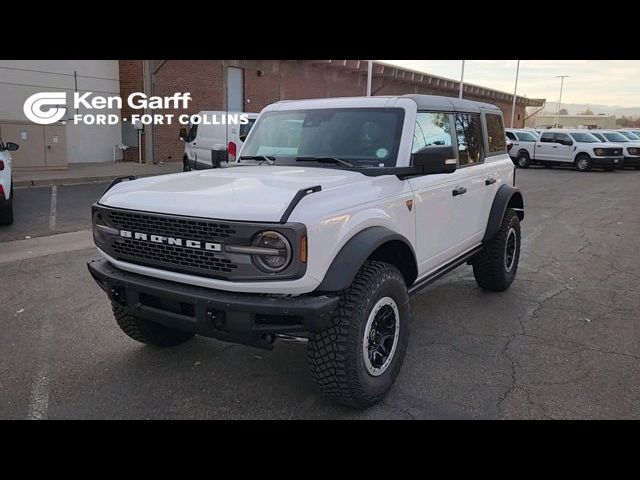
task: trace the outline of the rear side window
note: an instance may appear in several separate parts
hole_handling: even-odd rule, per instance
[[[480,114],[455,114],[455,128],[458,142],[459,162],[460,166],[472,165],[483,161],[483,142]]]
[[[553,133],[543,133],[540,139],[540,142],[547,143],[553,143],[553,139],[554,135]]]
[[[485,117],[487,129],[488,141],[488,147],[489,153],[501,152],[506,150],[506,140],[504,128],[501,115],[492,114],[486,114]]]
[[[510,132],[506,132],[506,136],[511,140],[517,140],[517,139],[514,133]]]
[[[418,152],[424,148],[434,146],[452,145],[452,138],[449,114],[437,112],[418,112],[416,119],[412,150],[412,153]]]

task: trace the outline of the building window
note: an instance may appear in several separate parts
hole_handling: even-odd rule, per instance
[[[459,157],[459,166],[472,165],[481,162],[483,158],[483,144],[480,114],[455,114],[455,128],[457,137]]]
[[[244,71],[242,68],[232,67],[228,67],[227,72],[227,110],[234,112],[244,112]]]

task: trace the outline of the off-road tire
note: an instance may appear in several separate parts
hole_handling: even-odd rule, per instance
[[[4,207],[0,207],[0,225],[11,225],[14,221],[13,204],[14,190],[12,185],[11,189],[11,193],[9,199],[7,203]]]
[[[356,276],[349,288],[341,292],[339,304],[326,328],[311,335],[308,343],[307,360],[313,378],[324,395],[337,402],[354,408],[366,408],[380,401],[393,384],[401,368],[409,341],[410,307],[408,294],[403,276],[395,266],[381,261],[367,261]],[[399,310],[399,327],[395,351],[386,370],[377,376],[370,375],[365,364],[363,349],[365,328],[371,312],[376,303],[386,297],[393,299]]]
[[[183,343],[191,339],[194,335],[190,333],[174,329],[127,313],[120,305],[112,302],[112,308],[115,320],[123,332],[131,338],[141,343],[152,345],[158,347],[172,347]]]
[[[591,171],[592,167],[592,162],[591,158],[588,154],[582,153],[576,157],[575,162],[575,168],[579,171],[584,172]],[[582,159],[586,162],[581,162]]]
[[[515,211],[507,208],[498,232],[495,237],[486,244],[481,252],[473,261],[473,271],[476,282],[483,289],[493,291],[503,291],[509,288],[515,277],[519,261],[520,251],[520,223],[517,215]],[[514,258],[510,269],[507,268],[507,240],[510,240],[511,230],[515,233],[515,249]]]
[[[530,159],[528,154],[524,153],[520,153],[516,158],[516,165],[520,168],[526,169],[527,167],[528,169],[531,164]]]

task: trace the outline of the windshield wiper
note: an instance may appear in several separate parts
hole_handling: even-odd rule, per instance
[[[242,156],[240,157],[240,161],[245,160],[250,160],[265,161],[270,165],[274,165],[276,160],[276,157],[272,156],[256,155],[252,155],[254,156]]]
[[[296,161],[303,161],[313,162],[311,161],[322,163],[333,163],[352,168],[356,166],[354,164],[346,160],[334,157],[309,157],[296,157]]]

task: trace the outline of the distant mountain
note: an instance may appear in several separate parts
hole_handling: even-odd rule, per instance
[[[601,113],[609,115],[614,115],[618,118],[623,116],[628,117],[640,117],[640,106],[636,107],[628,107],[593,104],[561,104],[561,109],[566,109],[570,115],[573,115],[581,113],[587,110],[590,110],[597,115]],[[544,113],[555,114],[557,102],[547,102],[544,108]]]

